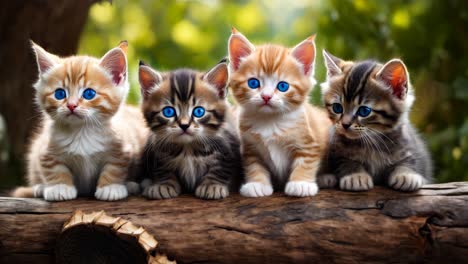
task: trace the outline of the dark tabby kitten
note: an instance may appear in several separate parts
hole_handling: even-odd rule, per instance
[[[432,170],[431,159],[424,143],[410,123],[408,116],[414,97],[406,67],[401,60],[393,59],[383,65],[373,61],[354,62],[344,61],[323,51],[328,75],[327,82],[322,85],[323,91],[323,99],[331,118],[334,123],[328,154],[324,158],[322,171],[319,177],[319,185],[324,188],[333,187],[338,183],[341,190],[358,191],[364,191],[373,188],[374,184],[382,185],[386,184],[395,189],[403,191],[413,191],[419,189],[423,184],[431,182]]]
[[[176,197],[182,192],[194,192],[197,197],[205,199],[219,199],[227,197],[229,193],[240,180],[241,170],[240,155],[238,135],[226,97],[229,73],[227,64],[225,59],[205,74],[188,69],[182,69],[162,74],[141,63],[139,69],[139,78],[143,99],[143,111],[148,125],[153,132],[147,143],[145,153],[142,159],[143,175],[153,181],[144,180],[141,185],[144,189],[143,195],[151,199],[163,199]]]

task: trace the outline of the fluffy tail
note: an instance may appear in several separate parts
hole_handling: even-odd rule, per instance
[[[40,184],[32,186],[30,186],[26,187],[22,186],[15,189],[15,190],[11,192],[11,196],[13,197],[24,198],[35,198],[42,197],[43,195],[43,193],[44,185]]]

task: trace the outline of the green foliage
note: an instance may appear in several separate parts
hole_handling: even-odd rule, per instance
[[[383,61],[396,57],[403,58],[409,69],[413,85],[416,89],[417,101],[413,110],[412,119],[427,139],[435,162],[437,181],[468,180],[468,170],[464,169],[468,161],[468,69],[468,56],[466,50],[468,42],[468,9],[464,0],[433,1],[423,0],[394,0],[388,1],[350,0],[312,1],[306,0],[284,1],[280,0],[234,1],[208,0],[202,1],[157,1],[117,0],[111,5],[107,1],[93,6],[80,45],[80,52],[101,57],[109,48],[116,46],[122,38],[128,40],[130,45],[128,53],[132,88],[129,101],[135,104],[140,99],[137,78],[137,67],[139,58],[161,70],[167,70],[179,67],[193,67],[202,70],[209,68],[227,55],[227,42],[231,26],[235,26],[254,43],[273,42],[293,46],[312,34],[317,33],[318,58],[316,65],[316,79],[322,81],[326,77],[320,50],[324,47],[333,54],[347,60],[374,58]],[[317,86],[312,93],[312,102],[320,103],[320,92]]]

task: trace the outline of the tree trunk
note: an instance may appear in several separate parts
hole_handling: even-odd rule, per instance
[[[13,1],[3,1],[0,10],[0,60],[2,69],[0,73],[0,85],[2,94],[0,98],[0,114],[5,119],[7,130],[10,158],[8,165],[0,164],[3,176],[8,175],[21,175],[20,170],[28,136],[34,128],[38,115],[33,103],[34,91],[32,85],[37,80],[37,68],[29,39],[34,41],[52,53],[60,55],[70,55],[76,52],[80,35],[86,21],[90,5],[98,0],[81,0],[77,1],[67,0],[56,1],[48,0],[15,0]]]
[[[236,194],[220,201],[204,201],[188,196],[163,201],[149,201],[134,197],[122,202],[101,202],[88,199],[56,203],[49,203],[35,199],[0,198],[0,262],[11,263],[46,263],[53,259],[56,246],[64,247],[64,243],[55,245],[63,226],[75,210],[82,210],[88,213],[101,210],[114,217],[120,217],[146,229],[158,242],[157,250],[180,263],[374,263],[466,263],[468,259],[468,183],[429,184],[417,193],[403,193],[381,188],[368,192],[357,193],[326,190],[311,198],[292,198],[277,194],[271,197],[254,199],[243,198]]]

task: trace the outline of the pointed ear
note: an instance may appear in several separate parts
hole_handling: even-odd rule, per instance
[[[334,56],[329,53],[324,49],[323,52],[323,56],[325,63],[327,71],[327,77],[329,78],[337,75],[342,73],[340,66],[342,64],[343,60]]]
[[[397,59],[393,59],[386,63],[382,68],[376,75],[377,79],[383,81],[387,85],[391,87],[394,95],[400,99],[404,99],[408,90],[409,76],[405,64],[401,60]]]
[[[41,47],[35,43],[31,40],[31,44],[36,57],[36,60],[38,67],[39,74],[43,74],[53,67],[59,62],[59,58],[56,56],[47,52]]]
[[[223,59],[214,67],[202,77],[204,81],[208,82],[216,88],[218,92],[218,96],[221,98],[225,97],[227,93],[227,87],[229,79],[229,73],[227,61],[226,59]]]
[[[154,70],[149,66],[148,66],[142,61],[140,61],[139,66],[139,81],[143,98],[148,98],[148,96],[158,88],[162,81],[162,76],[158,72]]]
[[[114,48],[109,51],[101,58],[100,62],[100,66],[104,68],[112,77],[112,80],[115,85],[120,85],[125,82],[127,75],[127,61],[125,53],[123,49],[119,46],[119,47]]]
[[[314,66],[316,54],[315,41],[314,43],[315,35],[313,35],[308,38],[300,43],[291,50],[291,54],[295,59],[301,63],[303,67],[303,71],[305,75],[313,75],[314,71]]]
[[[232,28],[232,32],[231,36],[229,40],[228,48],[230,64],[233,71],[237,71],[242,60],[244,58],[251,54],[255,50],[255,46],[249,42],[249,40],[243,35],[234,28]]]

